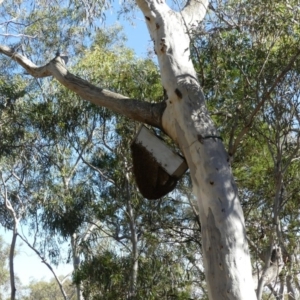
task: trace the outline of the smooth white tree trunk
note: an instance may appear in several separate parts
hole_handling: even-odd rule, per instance
[[[209,295],[209,299],[256,299],[252,280],[250,259],[245,232],[244,217],[231,171],[230,159],[211,119],[208,114],[199,82],[191,60],[189,48],[190,40],[189,34],[191,27],[201,21],[205,14],[208,1],[189,1],[186,8],[180,13],[172,11],[164,1],[150,1],[136,0],[144,14],[149,31],[154,44],[160,67],[163,86],[167,93],[166,108],[162,117],[162,126],[165,131],[179,146],[183,152],[189,166],[195,195],[198,201],[202,233],[203,252],[205,271]],[[199,9],[196,14],[195,9]]]
[[[118,94],[107,91],[92,85],[67,71],[63,59],[57,57],[44,66],[38,67],[26,58],[8,47],[0,45],[0,52],[10,57],[24,67],[28,73],[35,77],[42,77],[53,76],[65,86],[83,98],[97,105],[106,107],[115,112],[120,113],[132,119],[163,129],[178,145],[186,158],[190,171],[193,184],[194,193],[198,200],[201,225],[204,263],[209,298],[216,300],[226,299],[245,300],[256,299],[252,278],[250,259],[246,237],[244,219],[230,167],[230,158],[225,150],[221,139],[207,111],[204,98],[190,56],[189,46],[191,29],[199,23],[205,16],[208,4],[208,0],[189,0],[182,12],[176,12],[170,9],[164,0],[136,0],[145,17],[158,59],[161,73],[162,84],[168,96],[167,101],[157,104],[130,99]]]

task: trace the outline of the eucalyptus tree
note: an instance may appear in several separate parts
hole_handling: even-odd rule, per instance
[[[248,132],[260,110],[276,91],[277,86],[293,67],[300,53],[296,43],[292,44],[291,51],[286,52],[289,58],[287,63],[280,64],[280,70],[275,73],[263,73],[268,58],[263,59],[258,78],[270,84],[256,90],[256,97],[252,103],[247,101],[240,104],[246,111],[251,111],[244,124],[236,123],[229,140],[229,155],[225,150],[219,133],[208,112],[197,74],[192,62],[189,48],[191,39],[195,33],[201,33],[201,24],[209,7],[215,13],[207,18],[209,23],[206,29],[214,32],[223,31],[224,27],[210,26],[214,22],[220,20],[225,24],[225,31],[235,29],[243,33],[245,26],[253,21],[257,21],[255,13],[260,9],[255,1],[246,3],[226,2],[213,2],[190,0],[178,11],[171,9],[165,1],[153,1],[135,0],[144,16],[159,63],[162,86],[167,96],[165,101],[156,103],[129,98],[93,85],[68,71],[66,67],[66,57],[58,52],[55,58],[46,64],[42,61],[43,55],[36,60],[42,67],[39,67],[21,53],[27,48],[0,46],[0,52],[15,61],[35,78],[53,77],[66,87],[85,99],[97,105],[105,107],[132,119],[162,129],[180,148],[189,166],[194,192],[198,202],[202,234],[202,248],[209,299],[256,299],[252,282],[250,258],[247,244],[244,218],[230,166],[231,156],[237,152],[240,143]],[[69,23],[83,16],[87,21],[99,7],[97,1],[77,7],[78,3],[75,1],[62,12],[70,17]],[[275,6],[268,0],[264,8],[267,13],[263,14],[263,18],[270,17],[265,33],[272,30],[277,18],[271,15],[277,11],[284,16],[285,9],[277,2]],[[41,37],[43,33],[38,27],[30,26],[27,22],[21,38],[26,38],[25,34],[27,30],[31,30],[29,38]],[[251,42],[256,43],[268,41],[267,36],[258,34],[258,26],[253,26]],[[51,24],[59,24],[63,30],[67,23],[62,23],[63,18],[56,18],[50,5],[43,13],[52,13]],[[297,28],[286,23],[289,18],[284,18],[284,26],[297,38]],[[219,64],[214,76],[222,75],[222,64]],[[2,13],[13,13],[4,4],[0,8],[5,8]],[[286,6],[289,12],[297,23],[295,12]],[[248,81],[244,86],[245,95],[244,100],[248,100],[247,95]],[[239,114],[239,105],[234,106],[235,117]],[[247,71],[242,68],[239,73],[252,72],[250,67]],[[271,40],[269,51],[276,48]],[[216,11],[216,3],[224,12]],[[38,45],[38,40],[34,40],[31,44]],[[215,83],[218,88],[218,80],[211,78]],[[67,46],[70,33],[68,39],[63,41]],[[72,15],[67,13],[71,7]],[[35,30],[40,35],[34,36]],[[14,23],[6,22],[8,26]],[[232,91],[228,88],[229,96]],[[37,17],[34,22],[39,23]],[[240,127],[240,131],[234,131]]]

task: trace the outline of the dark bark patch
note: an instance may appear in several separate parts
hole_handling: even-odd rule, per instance
[[[214,182],[212,181],[209,182],[211,183],[209,184],[214,185]]]
[[[178,88],[175,89],[175,94],[176,94],[178,98],[182,99],[182,94]]]
[[[156,29],[158,30],[160,27],[158,23],[156,23]]]
[[[165,88],[163,88],[163,99],[165,100],[169,99],[168,98],[167,92]]]
[[[165,53],[167,49],[166,40],[165,38],[161,38],[160,46],[161,45],[162,46],[160,50],[161,50],[162,53]]]
[[[203,143],[203,139],[202,135],[198,134],[197,137],[199,142],[202,143]]]
[[[147,21],[150,21],[150,17],[146,16],[145,17]]]

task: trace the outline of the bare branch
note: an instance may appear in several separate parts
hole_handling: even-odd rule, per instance
[[[129,98],[119,94],[111,92],[95,86],[77,76],[70,73],[65,67],[64,61],[61,57],[57,56],[47,64],[41,67],[37,66],[28,59],[6,46],[0,44],[0,53],[10,57],[20,65],[32,76],[38,78],[52,76],[56,79],[63,85],[84,99],[89,101],[95,105],[105,107],[117,113],[119,113],[131,119],[148,124],[155,127],[162,129],[161,120],[162,114],[165,108],[165,102],[157,103],[151,103]]]
[[[96,228],[99,226],[100,226],[100,221],[96,221],[95,223],[90,225],[89,227],[83,235],[84,236],[80,239],[85,242],[86,242],[95,229]]]
[[[24,38],[28,38],[33,39],[37,38],[37,36],[33,36],[24,34],[14,34],[7,33],[3,34],[0,34],[0,36],[9,37],[22,38],[20,37]]]
[[[69,186],[69,182],[70,182],[76,170],[80,160],[84,152],[89,144],[91,140],[92,134],[93,136],[93,130],[88,137],[87,141],[84,144],[81,150],[77,149],[74,147],[77,152],[78,152],[78,156],[74,164],[69,173],[69,176],[67,176],[66,181],[66,186]]]
[[[215,111],[211,111],[211,115],[218,116],[224,116],[227,120],[227,118],[231,118],[234,116],[230,113],[225,111],[213,110]]]
[[[39,67],[34,64],[28,59],[25,57],[14,51],[15,50],[4,45],[0,45],[0,53],[12,58],[14,60],[25,69],[28,73],[34,77],[39,78],[50,76],[53,75],[48,71],[49,64],[46,65],[42,67]]]

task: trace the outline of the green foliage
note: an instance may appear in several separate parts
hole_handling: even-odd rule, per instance
[[[116,28],[113,35],[107,41],[110,31],[107,34],[100,30],[97,31],[95,41],[91,49],[85,51],[85,55],[78,65],[77,68],[81,70],[89,70],[85,74],[86,79],[95,84],[101,83],[101,87],[123,94],[131,98],[142,99],[146,98],[156,102],[163,100],[163,90],[160,83],[160,76],[156,65],[149,59],[143,59],[137,60],[134,55],[133,51],[125,48],[120,42],[116,45],[111,45],[114,38],[119,39],[120,28]]]
[[[33,281],[28,285],[26,294],[29,296],[25,296],[21,299],[26,300],[62,300],[64,299],[59,288],[55,279],[53,279],[49,281]],[[74,287],[70,281],[71,280],[65,280],[63,285],[67,295],[70,295],[68,299],[72,300],[76,299]]]
[[[98,28],[94,23],[95,19],[103,19],[105,10],[109,5],[109,1],[99,0],[88,1],[85,5],[80,1],[71,1],[67,0],[61,1],[35,1],[31,0],[23,1],[18,1],[10,0],[1,4],[0,11],[0,15],[3,21],[3,26],[6,26],[6,32],[8,36],[18,49],[34,56],[38,64],[50,58],[54,57],[57,50],[67,51],[71,54],[80,54],[85,44],[89,42],[90,31]],[[15,31],[19,34],[19,39],[15,39]],[[9,20],[15,20],[11,23]]]
[[[44,212],[42,217],[42,221],[46,228],[54,233],[59,233],[62,237],[67,238],[74,234],[79,227],[87,220],[90,210],[90,206],[92,202],[93,197],[91,193],[90,189],[85,186],[81,185],[77,185],[68,192],[62,193],[60,192],[64,189],[61,186],[57,187],[53,187],[52,194],[49,198],[44,200],[46,201],[43,207]]]
[[[19,76],[9,77],[4,79],[6,80],[0,78],[0,117],[1,121],[0,134],[0,155],[11,154],[19,146],[21,141],[25,135],[25,129],[22,122],[20,122],[19,116],[19,112],[23,107],[22,99],[26,93],[25,88],[25,83]],[[25,121],[24,119],[21,121]]]
[[[109,251],[106,251],[95,256],[90,260],[85,261],[82,265],[79,271],[75,273],[74,280],[77,284],[84,280],[84,297],[97,300],[106,299],[127,299],[128,295],[128,279],[131,275],[131,260],[130,256],[121,256]],[[137,287],[137,294],[134,299],[156,299],[160,298],[171,299],[188,299],[190,292],[189,287],[190,283],[184,277],[184,272],[183,265],[170,261],[171,256],[171,252],[162,252],[146,257],[139,258],[139,269]]]

